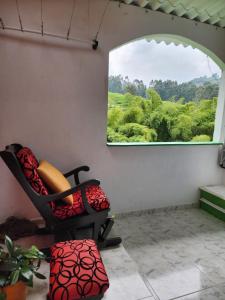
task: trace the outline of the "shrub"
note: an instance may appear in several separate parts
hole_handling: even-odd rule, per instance
[[[122,121],[123,117],[123,113],[121,109],[119,107],[115,107],[111,109],[110,109],[108,113],[108,126],[112,127],[113,128],[117,128]]]
[[[147,142],[144,136],[133,136],[129,138],[128,141],[131,142],[137,142],[138,144],[138,142],[142,143],[146,143]]]
[[[183,114],[181,114],[177,119],[171,131],[171,135],[174,140],[186,141],[190,141],[192,137],[192,128],[194,125],[192,118],[190,116]]]
[[[142,137],[141,140],[143,141],[149,142],[156,141],[157,137],[156,131],[154,129],[150,129],[147,127],[146,126],[135,123],[127,123],[127,124],[120,126],[119,131],[121,134],[126,136],[130,140],[131,137],[133,142],[134,141],[134,137],[138,137],[139,141],[141,136]]]
[[[150,88],[147,91],[146,99],[136,95],[131,95],[130,93],[122,94],[109,93],[108,127],[110,127],[108,134],[108,140],[118,142],[120,141],[125,142],[125,141],[140,142],[146,141],[147,142],[156,141],[160,142],[183,141],[191,141],[194,139],[200,139],[205,141],[212,140],[213,138],[217,98],[209,99],[204,99],[197,101],[191,101],[183,103],[183,101],[172,102],[162,100],[159,95],[155,90]]]
[[[162,100],[159,94],[154,89],[150,88],[149,89],[148,88],[146,92],[147,98],[147,99],[151,100],[152,104],[152,108],[153,110],[155,109],[162,104]]]
[[[123,121],[123,123],[141,123],[143,119],[144,115],[144,114],[141,108],[137,107],[136,108],[135,106],[130,108],[125,112],[124,116]]]
[[[113,130],[112,128],[108,127],[107,130],[107,142],[127,142],[128,140],[129,139],[125,136]]]
[[[192,138],[193,143],[194,142],[209,142],[211,140],[210,137],[211,136],[205,135],[198,135]]]

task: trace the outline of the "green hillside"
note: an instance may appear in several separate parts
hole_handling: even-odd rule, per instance
[[[217,102],[217,98],[207,99],[202,99],[198,101],[190,101],[185,103],[184,99],[163,101],[158,93],[154,89],[150,88],[146,90],[146,98],[128,93],[125,94],[109,92],[108,111],[108,119],[107,138],[108,142],[158,142],[193,141],[197,142],[212,141],[213,136],[215,115]]]
[[[219,83],[220,77],[216,74],[214,74],[210,77],[205,76],[196,78],[188,82],[178,83],[177,81],[167,80],[152,80],[148,86],[141,80],[137,79],[130,81],[128,77],[123,78],[121,75],[113,76],[109,76],[109,92],[121,94],[129,93],[133,95],[140,96],[146,99],[146,90],[149,88],[154,88],[158,93],[163,100],[168,101],[178,101],[182,98],[184,102],[194,101],[198,101],[202,99],[211,99],[218,96],[219,87]]]

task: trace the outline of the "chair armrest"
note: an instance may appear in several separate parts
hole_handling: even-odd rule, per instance
[[[100,185],[100,183],[99,181],[95,179],[90,179],[92,180],[89,180],[72,188],[60,193],[56,193],[47,195],[39,195],[40,200],[47,202],[55,201],[60,200],[80,190],[82,191],[84,189],[85,191],[85,187],[89,186],[90,185]]]
[[[80,188],[82,200],[84,207],[86,211],[89,215],[96,213],[96,211],[92,208],[88,202],[88,200],[86,196],[86,186],[83,186]]]
[[[64,175],[66,178],[72,176],[70,175],[74,175],[74,178],[75,182],[77,185],[80,184],[79,176],[79,172],[84,171],[88,171],[91,169],[87,166],[81,166],[79,167],[74,169],[64,174]]]

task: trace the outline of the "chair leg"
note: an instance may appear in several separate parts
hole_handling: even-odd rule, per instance
[[[40,249],[41,253],[42,251],[46,257],[45,260],[46,262],[50,263],[51,259],[51,257],[50,248],[44,248]]]
[[[52,234],[52,232],[49,228],[45,227],[41,228],[38,228],[36,232],[37,235],[47,235]]]
[[[101,235],[102,240],[103,239],[106,239],[112,228],[114,224],[114,218],[112,217],[108,217],[105,224],[101,227],[103,227],[103,231]]]
[[[111,237],[113,238],[109,238],[104,240],[99,240],[98,243],[98,248],[101,250],[108,248],[116,247],[120,245],[122,241],[123,240],[119,237]]]
[[[60,231],[56,233],[55,233],[54,237],[55,241],[55,243],[65,241],[74,239],[73,236],[69,230],[65,231]]]
[[[97,222],[95,224],[94,222],[93,231],[93,239],[96,241],[98,241],[99,236],[101,229],[101,224]]]
[[[92,227],[88,226],[90,227],[87,227],[76,229],[75,238],[76,240],[87,239],[92,239],[93,237],[93,231]]]
[[[117,237],[107,238],[114,224],[114,218],[112,217],[108,217],[105,223],[102,227],[102,231],[103,230],[99,237],[98,244],[99,249],[104,249],[106,248],[118,246],[122,241],[123,240],[119,237]]]

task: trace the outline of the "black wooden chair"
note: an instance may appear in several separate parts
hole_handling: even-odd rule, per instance
[[[90,238],[95,240],[98,244],[99,248],[103,248],[111,246],[115,246],[121,243],[121,237],[116,237],[107,239],[115,220],[109,214],[110,209],[105,209],[101,211],[97,211],[90,206],[86,197],[85,189],[91,185],[99,185],[100,181],[93,179],[80,183],[79,174],[82,171],[88,171],[90,167],[82,166],[74,169],[63,175],[66,177],[74,176],[75,186],[68,190],[61,193],[55,193],[47,195],[41,195],[34,190],[28,181],[24,174],[20,163],[17,158],[17,152],[21,150],[23,146],[19,144],[12,144],[5,147],[5,150],[0,152],[0,155],[6,164],[18,181],[44,220],[46,225],[44,229],[40,230],[40,233],[50,233],[54,234],[56,242],[74,239],[79,239]],[[85,210],[83,214],[74,216],[63,220],[61,220],[55,217],[49,204],[50,203],[58,201],[74,193],[79,190],[81,190],[82,200]]]

